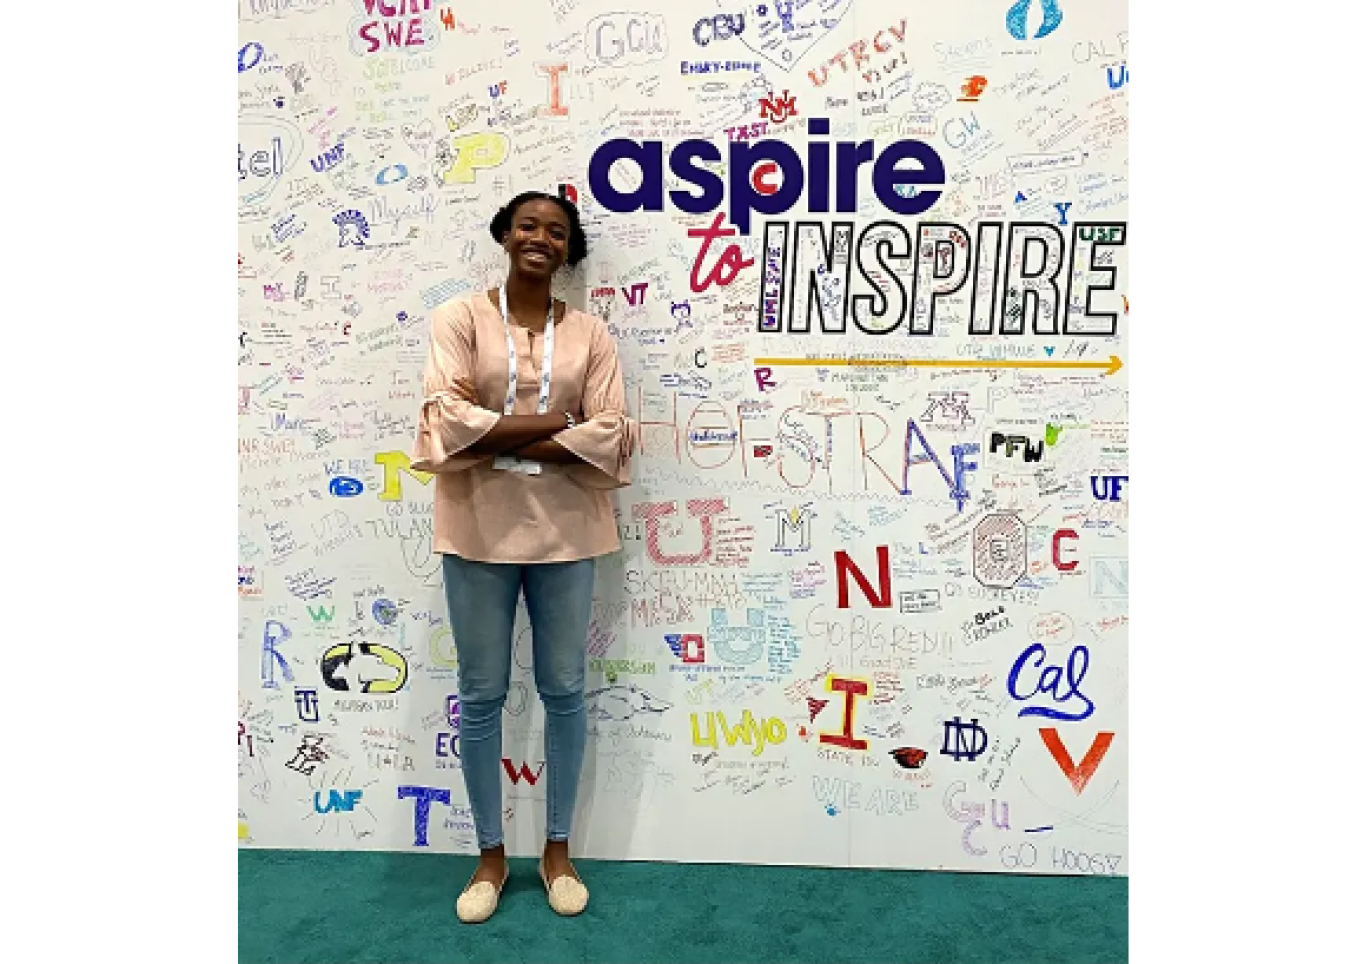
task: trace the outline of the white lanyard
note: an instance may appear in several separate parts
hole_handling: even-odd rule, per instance
[[[510,327],[506,290],[504,285],[499,288],[499,296],[505,328],[508,357],[508,385],[503,414],[512,415],[517,395],[518,371],[517,355]],[[550,296],[545,330],[544,349],[540,382],[538,414],[547,414],[547,405],[550,393],[551,373],[554,351],[554,326],[553,303]]]
[[[517,396],[518,378],[518,360],[509,321],[509,312],[505,284],[499,287],[499,301],[504,322],[508,360],[508,382],[503,414],[509,415],[513,414]],[[555,335],[553,301],[550,295],[546,324],[538,406],[538,414],[546,414],[550,391]],[[541,474],[543,465],[535,461],[518,459],[510,456],[499,456],[494,461],[494,468],[530,474]]]

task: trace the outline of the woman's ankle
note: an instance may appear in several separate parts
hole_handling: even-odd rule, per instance
[[[485,864],[497,865],[506,863],[506,856],[504,844],[492,848],[480,849],[480,863]]]

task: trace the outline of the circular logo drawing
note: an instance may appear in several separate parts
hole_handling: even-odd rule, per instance
[[[973,575],[983,585],[990,588],[1011,589],[1027,570],[1027,532],[1025,524],[1015,515],[1004,513],[987,515],[975,528],[973,535]]]
[[[372,613],[376,621],[383,625],[387,626],[392,624],[396,620],[398,613],[396,606],[389,600],[381,598],[376,600],[372,605]]]

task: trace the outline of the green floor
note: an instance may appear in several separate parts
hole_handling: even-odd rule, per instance
[[[474,869],[471,857],[432,854],[272,851],[250,850],[239,853],[239,951],[241,964],[381,964],[597,962],[668,962],[682,964],[905,962],[929,964],[1071,964],[1127,961],[1127,880],[1123,878],[1056,877],[576,860],[592,894],[589,909],[578,918],[560,919],[548,908],[533,860],[512,859],[510,878],[495,916],[483,925],[467,926],[455,919],[454,900]]]

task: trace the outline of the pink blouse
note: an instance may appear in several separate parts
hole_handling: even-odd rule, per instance
[[[579,464],[544,464],[540,475],[493,469],[493,457],[463,452],[495,426],[504,406],[508,379],[506,336],[502,315],[483,291],[448,302],[431,313],[430,346],[424,377],[424,396],[411,468],[436,474],[434,512],[434,551],[476,561],[502,563],[537,563],[571,561],[611,553],[620,547],[609,489],[629,485],[634,429],[625,412],[624,385],[615,344],[602,320],[569,306],[556,322],[549,411],[580,411],[584,422],[553,437],[582,460]],[[510,328],[518,359],[518,387],[514,414],[536,414],[545,337],[513,322]]]

